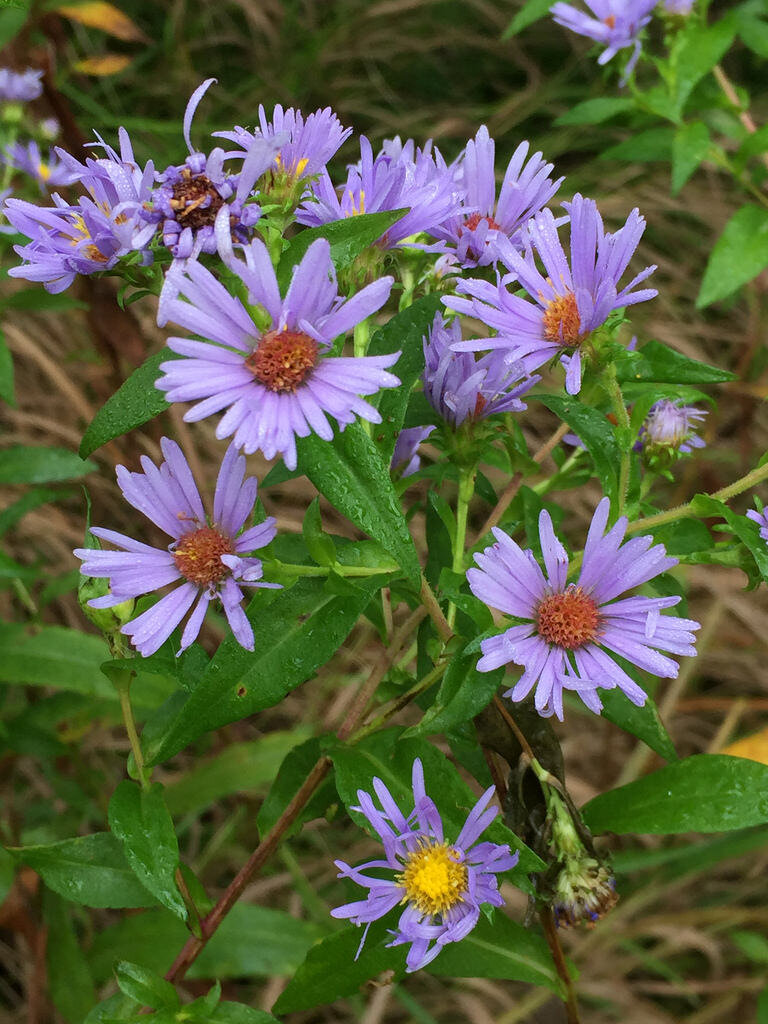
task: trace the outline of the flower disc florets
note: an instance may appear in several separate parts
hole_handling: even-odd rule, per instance
[[[252,355],[246,359],[245,364],[251,370],[258,381],[271,391],[279,393],[294,392],[305,380],[307,376],[317,363],[319,347],[316,341],[302,331],[283,330],[267,332],[263,335]]]
[[[539,634],[549,643],[557,645],[568,650],[574,650],[594,640],[598,633],[599,614],[596,602],[579,587],[570,587],[563,592],[549,595],[540,602],[537,609],[537,626]]]
[[[234,551],[232,538],[213,527],[205,526],[184,535],[172,551],[174,560],[178,569],[187,580],[198,585],[210,585],[219,582],[229,571],[227,566],[222,560],[222,555],[232,555]]]
[[[395,877],[405,892],[400,903],[411,903],[425,915],[443,914],[461,902],[467,891],[468,874],[461,852],[445,843],[425,842],[423,846],[407,855],[403,872]]]

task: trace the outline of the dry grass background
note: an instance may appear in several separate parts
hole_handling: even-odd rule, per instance
[[[742,381],[718,389],[719,409],[708,416],[705,452],[679,466],[665,496],[670,503],[723,485],[753,466],[767,444],[765,332],[767,280],[758,280],[730,307],[696,312],[694,302],[710,245],[741,199],[727,179],[705,166],[676,198],[670,198],[668,166],[651,163],[629,165],[595,159],[602,147],[628,133],[552,128],[554,117],[578,100],[610,90],[580,44],[546,21],[504,44],[498,38],[518,6],[515,2],[423,0],[303,0],[171,0],[131,0],[121,5],[151,39],[119,82],[69,78],[63,90],[83,133],[128,125],[142,153],[160,163],[181,156],[180,117],[187,94],[205,75],[218,75],[222,85],[202,111],[197,130],[253,121],[258,101],[334,106],[344,122],[379,139],[394,133],[435,138],[449,155],[486,120],[504,155],[526,136],[568,175],[564,194],[581,189],[598,199],[608,222],[619,222],[637,205],[649,221],[637,264],[658,263],[659,298],[632,315],[640,338],[656,337],[687,355],[738,371]],[[731,937],[732,930],[767,931],[768,840],[747,854],[689,865],[686,872],[667,866],[619,874],[620,904],[596,929],[563,936],[579,970],[584,1024],[727,1024],[754,1019],[757,994],[765,983],[765,965],[750,962]],[[3,324],[16,365],[18,407],[4,408],[1,444],[53,444],[76,449],[83,429],[119,380],[162,343],[149,301],[136,304],[127,318],[80,283],[80,297],[100,303],[98,319],[78,310],[61,315],[13,314]],[[768,714],[768,599],[764,588],[745,594],[739,570],[687,569],[691,614],[704,624],[697,658],[685,664],[679,680],[661,683],[658,696],[665,722],[682,754],[717,750],[736,737],[764,728]],[[291,1023],[432,1024],[553,1024],[564,1019],[556,1000],[520,984],[480,980],[452,982],[419,974],[403,985],[371,988],[362,998],[288,1018]],[[337,724],[376,650],[373,632],[362,624],[318,678],[291,694],[280,706],[217,733],[206,753],[300,723],[330,728]],[[211,483],[221,451],[209,422],[186,427],[175,411],[95,453],[100,471],[87,479],[96,521],[132,532],[137,526],[113,483],[115,463],[134,465],[142,452],[157,458],[161,431],[179,438],[201,480]],[[609,723],[572,711],[561,733],[570,789],[578,802],[658,765],[658,759]],[[224,798],[184,839],[184,855],[192,864],[203,858],[209,892],[227,883],[255,839],[253,820],[261,792]],[[44,564],[47,577],[69,579],[76,565],[70,551],[82,538],[85,511],[78,487],[66,498],[28,514],[12,533],[10,553],[21,562]],[[44,999],[29,998],[34,955],[20,935],[0,930],[0,1021],[42,1023],[53,1019]],[[350,825],[342,835],[320,820],[290,845],[309,881],[328,892],[340,841],[349,860],[364,857],[370,844]],[[103,777],[103,804],[122,773],[127,746],[121,729],[96,722],[83,736],[81,756]],[[6,755],[0,762],[0,793],[8,808],[26,798],[61,800],[32,756]],[[310,915],[295,887],[295,865],[277,859],[244,898]],[[299,532],[310,489],[305,480],[266,491],[264,502],[282,531]],[[61,64],[105,48],[100,35],[57,23],[48,26]],[[226,982],[225,995],[269,1008],[283,984],[281,980]],[[592,488],[564,494],[571,534],[581,538],[598,495]],[[42,620],[80,628],[83,622],[71,587],[45,604]],[[533,449],[556,425],[548,412],[533,405],[521,420]],[[680,848],[687,840],[643,837],[611,843],[616,851]],[[738,53],[727,66],[737,81],[760,82],[750,58]],[[23,621],[28,612],[10,590],[0,594],[2,617]],[[158,774],[176,777],[195,762],[188,750]],[[753,114],[760,125],[768,120],[768,94],[754,96]],[[519,921],[525,910],[518,893],[509,890],[511,911]],[[325,506],[325,522],[340,533],[348,530]],[[480,504],[472,514],[477,528],[488,510]],[[198,995],[207,986],[189,982],[187,990]],[[204,639],[212,647],[219,636],[210,628]],[[266,467],[254,458],[252,468],[261,478]]]

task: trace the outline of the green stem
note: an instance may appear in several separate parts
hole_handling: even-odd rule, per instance
[[[464,570],[466,531],[469,505],[474,493],[476,466],[469,469],[460,469],[459,484],[456,512],[456,530],[453,545],[452,569],[454,573],[462,574]],[[457,612],[456,605],[452,602],[448,606],[447,621],[453,631]]]
[[[612,407],[622,432],[628,434],[630,427],[630,420],[616,374],[615,364],[611,363],[604,370],[602,378],[602,384],[610,398]],[[632,453],[630,448],[626,448],[621,454],[617,509],[615,511],[615,518],[622,513],[625,505],[628,488]],[[624,437],[623,445],[627,443],[628,438]]]
[[[143,756],[130,701],[130,685],[134,672],[126,673],[128,677],[127,682],[121,685],[116,684],[118,691],[122,715],[134,758],[141,785],[144,790],[149,789],[149,778],[146,772]]]
[[[365,356],[368,348],[370,332],[370,323],[367,318],[356,325],[354,329],[353,341],[354,347],[354,357]]]
[[[284,563],[278,560],[269,560],[264,562],[265,575],[275,573],[291,577],[314,577],[327,576],[332,572],[345,577],[366,577],[399,571],[399,566],[395,564],[387,566],[372,567],[366,566],[353,566],[343,565],[337,562],[330,566],[313,566]]]
[[[724,502],[768,479],[768,461],[762,466],[758,467],[729,485],[707,496],[716,500]],[[693,501],[685,504],[630,523],[627,529],[627,534],[634,533],[669,522],[694,515],[693,506]]]
[[[427,690],[439,680],[448,668],[449,660],[445,660],[438,663],[431,671],[408,690],[385,706],[380,713],[373,721],[357,730],[349,739],[348,743],[355,743],[376,731],[399,711],[410,703],[418,696]]]

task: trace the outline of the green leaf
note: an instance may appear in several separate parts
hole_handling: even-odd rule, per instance
[[[757,1014],[757,1019],[756,1024],[768,1024],[768,986],[760,994],[758,999]]]
[[[14,407],[16,405],[14,393],[14,368],[12,355],[5,340],[4,334],[0,330],[0,398],[8,404]]]
[[[448,732],[457,725],[469,721],[483,710],[492,699],[502,681],[504,673],[503,668],[493,672],[478,672],[476,667],[478,656],[476,652],[469,655],[456,656],[451,660],[433,704],[425,713],[421,721],[407,731],[407,735],[422,736]]]
[[[537,399],[569,425],[578,436],[592,457],[597,474],[607,492],[615,491],[617,484],[617,471],[621,456],[611,423],[604,414],[589,406],[585,405],[575,398],[552,395],[538,395]]]
[[[380,543],[396,560],[406,575],[414,582],[419,582],[420,568],[416,550],[390,477],[388,465],[384,463],[374,444],[360,423],[354,422],[329,443],[314,435],[297,439],[298,466],[334,507],[359,528]]]
[[[768,209],[749,203],[738,210],[726,225],[722,234],[715,244],[707,265],[696,305],[700,309],[729,296],[743,285],[752,280],[768,266]]]
[[[750,960],[756,963],[764,965],[768,965],[768,938],[761,934],[744,930],[738,930],[729,934],[732,940]]]
[[[254,630],[254,652],[245,651],[231,635],[223,642],[195,688],[188,696],[163,733],[145,752],[149,765],[165,760],[203,734],[277,704],[287,693],[310,678],[331,657],[346,638],[373,594],[387,577],[369,578],[343,595],[329,593],[320,579],[303,579],[286,591],[258,591],[247,611]]]
[[[139,880],[162,904],[185,920],[187,915],[186,907],[175,882],[175,873],[179,866],[179,850],[173,822],[164,802],[162,786],[157,782],[144,791],[136,782],[124,780],[118,786],[110,800],[108,818],[111,831],[121,842],[127,860]]]
[[[106,443],[147,422],[169,407],[164,394],[155,387],[155,382],[160,376],[160,362],[178,357],[166,348],[148,358],[140,367],[139,366],[99,410],[85,432],[80,445],[80,454],[84,458]]]
[[[48,991],[55,1007],[68,1024],[80,1024],[96,1000],[96,992],[88,964],[80,948],[68,907],[58,896],[49,890],[43,892],[44,919],[48,930],[46,952]]]
[[[582,812],[585,822],[593,832],[672,834],[690,832],[721,832],[768,822],[768,766],[746,759],[724,755],[695,755],[671,764],[634,782],[602,794],[587,803]]]
[[[286,912],[260,906],[238,903],[226,916],[187,975],[191,979],[261,977],[292,975],[322,933],[316,924],[293,917]],[[168,969],[189,935],[184,925],[168,911],[159,909],[133,915],[126,915],[116,924],[95,935],[87,953],[95,983],[100,986],[110,978],[116,962],[131,957],[136,964],[162,974]]]
[[[556,127],[571,125],[592,125],[604,122],[618,115],[634,109],[635,105],[633,99],[618,97],[600,97],[580,102],[554,121]]]
[[[745,45],[761,58],[768,59],[768,24],[754,17],[742,17],[740,21],[739,34]]]
[[[651,697],[647,697],[644,707],[636,707],[619,688],[600,691],[600,696],[603,703],[603,717],[641,740],[668,761],[677,760],[677,754],[671,739],[659,716],[657,707]]]
[[[0,47],[5,47],[20,32],[27,20],[29,13],[30,0],[17,0],[11,5],[4,5],[4,9],[0,11]]]
[[[176,1009],[179,1005],[179,998],[173,985],[150,969],[128,961],[123,960],[116,965],[115,974],[118,985],[122,992],[140,1004],[149,1006],[154,1009],[167,1008]]]
[[[536,21],[547,15],[551,6],[551,0],[526,0],[522,8],[519,10],[503,33],[502,40],[508,39],[517,34],[525,28]]]
[[[672,156],[672,194],[677,195],[707,154],[710,142],[709,131],[706,125],[699,121],[693,121],[678,128],[675,134]]]
[[[695,514],[704,517],[716,516],[724,519],[730,529],[749,551],[762,578],[768,583],[768,547],[760,535],[760,529],[759,525],[746,517],[733,512],[725,503],[705,494],[697,494],[692,500],[692,507]]]
[[[319,238],[325,238],[329,240],[331,259],[337,271],[348,267],[360,253],[373,244],[394,224],[410,211],[406,209],[357,215],[302,231],[292,239],[282,256],[276,273],[280,290],[284,293],[291,279],[293,268],[299,263],[312,242]]]
[[[677,384],[694,384],[717,383],[735,380],[737,376],[730,372],[693,359],[680,353],[653,339],[636,352],[627,351],[616,360],[617,379],[622,383],[636,381]]]
[[[0,451],[0,484],[48,483],[58,481],[76,479],[89,473],[97,468],[93,462],[85,461],[76,454],[65,449],[17,445]]]
[[[411,391],[424,369],[423,339],[432,325],[436,313],[442,309],[441,295],[431,294],[418,299],[414,303],[391,318],[388,323],[373,335],[368,350],[369,355],[382,355],[401,351],[401,356],[392,370],[401,380],[401,387],[382,389],[372,400],[381,414],[382,422],[372,427],[374,440],[380,449],[387,466],[391,460],[398,433],[403,425]]]
[[[309,505],[304,517],[302,531],[307,550],[310,556],[319,566],[333,566],[336,561],[336,551],[334,543],[331,537],[324,533],[319,506],[319,498],[315,498]]]
[[[154,905],[155,899],[138,880],[126,860],[120,842],[110,833],[102,832],[45,845],[35,845],[8,849],[16,859],[37,871],[52,890],[67,899],[87,906],[104,908],[145,907]]]
[[[599,156],[599,160],[614,160],[632,162],[669,162],[672,156],[674,137],[675,133],[673,127],[658,127],[635,133],[625,140],[607,149]]]
[[[254,1009],[242,1003],[229,1001],[222,1001],[206,1019],[206,1024],[279,1024],[276,1018],[265,1011]]]
[[[727,16],[709,27],[697,24],[690,20],[687,26],[682,46],[677,50],[673,67],[675,99],[679,113],[683,110],[688,98],[696,85],[720,60],[732,43],[738,28],[738,22],[735,17]]]
[[[747,855],[758,849],[765,849],[768,838],[768,828],[759,828],[739,831],[709,839],[698,838],[695,843],[651,849],[629,849],[612,853],[612,863],[616,874],[627,874],[638,871],[664,869],[664,879],[671,880],[707,871],[713,866],[727,860]]]

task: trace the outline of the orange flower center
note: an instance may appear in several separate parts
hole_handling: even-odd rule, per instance
[[[611,29],[615,28],[616,23],[616,19],[615,15],[610,15],[604,19],[603,18],[603,23]]]
[[[198,529],[184,536],[172,554],[178,569],[187,580],[198,585],[208,585],[220,581],[230,569],[220,560],[222,555],[234,553],[231,539],[215,528],[206,526]]]
[[[486,221],[488,225],[489,229],[498,230],[502,230],[501,225],[497,222],[489,215],[483,215],[476,212],[471,215],[465,222],[464,227],[468,230],[476,230],[481,221]]]
[[[294,392],[304,382],[310,371],[317,365],[318,343],[305,333],[298,331],[284,330],[282,331],[271,331],[263,335],[255,351],[246,359],[245,364],[259,382],[272,391],[281,393]]]
[[[189,227],[195,230],[208,225],[213,225],[218,211],[225,202],[211,180],[204,174],[193,175],[189,167],[184,167],[181,172],[181,179],[173,185],[170,206],[174,210],[176,218],[183,227]]]
[[[537,627],[539,635],[549,643],[570,650],[574,650],[595,639],[598,631],[599,615],[597,604],[579,587],[572,587],[562,593],[555,593],[542,600],[537,609]]]
[[[566,295],[549,301],[543,315],[544,333],[547,340],[558,343],[564,346],[577,346],[581,339],[580,330],[581,326],[580,317],[576,300],[573,292],[567,292]]]

